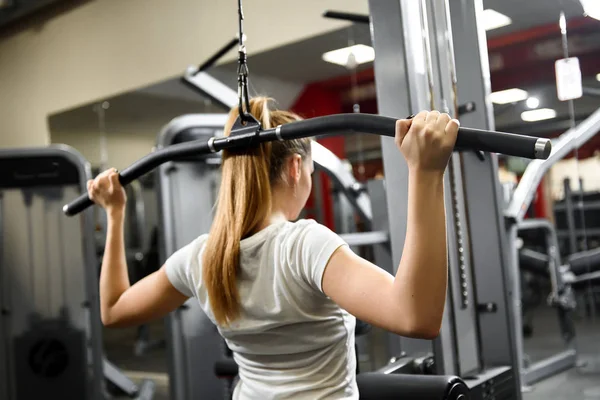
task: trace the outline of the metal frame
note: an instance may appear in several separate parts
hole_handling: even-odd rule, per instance
[[[221,399],[226,393],[222,382],[213,374],[213,368],[216,361],[222,358],[224,344],[216,328],[200,308],[198,303],[193,297],[181,308],[169,314],[165,321],[170,392],[170,398],[174,400],[186,400],[194,398]],[[177,172],[185,170],[197,165],[202,168],[201,162],[195,163],[191,166],[184,163],[169,162],[160,166],[156,175],[159,201],[159,225],[161,234],[160,257],[162,263],[174,252],[200,235],[208,232],[212,221],[211,208],[213,204],[209,179],[197,180],[193,186],[183,189],[175,178]],[[188,115],[176,118],[167,125],[158,135],[157,142],[159,148],[166,148],[174,142],[178,133],[192,126],[197,127],[196,132],[208,137],[222,136],[223,128],[228,118],[227,114],[208,114],[204,115]],[[184,193],[189,195],[192,191],[193,204],[181,198]],[[185,217],[186,214],[196,216],[193,224],[186,223],[190,219]],[[206,204],[203,214],[198,212],[198,205]]]
[[[125,236],[128,250],[136,252],[143,252],[145,249],[146,239],[145,241],[146,229],[146,213],[142,190],[142,184],[138,181],[132,181],[126,188],[128,195],[127,214],[132,216],[129,221],[126,221],[125,228]]]
[[[384,244],[389,242],[389,233],[386,231],[372,231],[370,232],[361,232],[342,234],[338,235],[350,246],[366,246],[380,244]]]
[[[587,273],[587,274],[580,275],[574,278],[573,282],[576,283],[591,281],[598,279],[600,279],[600,271],[596,271],[596,272]]]
[[[0,290],[0,360],[8,360],[9,347],[7,338],[5,337],[4,320],[6,313],[9,311],[6,304],[5,294],[3,290]],[[5,362],[0,362],[0,382],[4,382],[4,384],[0,384],[0,398],[9,400],[10,399],[9,395],[12,389],[11,388],[13,380],[9,375],[9,369]],[[4,259],[4,197],[2,192],[0,192],[0,288],[4,288],[4,276],[1,264]]]
[[[93,377],[90,381],[89,393],[92,399],[103,399],[104,378],[102,360],[102,334],[100,322],[100,313],[98,299],[98,288],[96,270],[96,258],[94,244],[94,235],[93,210],[89,209],[81,215],[81,243],[84,263],[83,270],[85,289],[85,296],[89,305],[88,309],[87,326],[84,328],[88,335],[87,340],[88,352],[85,356],[89,363],[89,367]],[[68,146],[60,145],[54,145],[44,148],[0,149],[0,158],[44,157],[50,155],[59,156],[70,162],[78,170],[80,191],[86,190],[86,181],[92,177],[90,164],[76,151]],[[5,393],[6,399],[10,399],[12,395]],[[9,383],[0,386],[1,387],[10,387]],[[5,379],[5,373],[0,378]]]
[[[567,224],[568,239],[569,247],[569,254],[573,254],[578,251],[576,230],[575,217],[575,211],[573,205],[573,200],[571,187],[569,178],[565,178],[563,181],[564,194],[565,208],[565,216]],[[581,209],[582,215],[585,215],[583,209]]]
[[[575,349],[569,349],[550,357],[535,363],[534,363],[528,367],[521,370],[521,379],[525,385],[532,385],[547,378],[574,367],[577,362],[577,354]]]
[[[204,96],[208,97],[219,105],[228,110],[237,106],[238,104],[238,96],[237,92],[233,90],[218,80],[214,78],[205,72],[196,72],[198,71],[197,67],[191,66],[186,71],[182,79],[189,87],[200,92]]]
[[[420,21],[421,17],[418,2],[370,0],[369,4],[371,20],[371,28],[376,56],[375,69],[378,107],[381,114],[395,116],[407,116],[419,110],[428,108],[428,100],[420,96],[413,96],[413,93],[425,92],[427,87],[424,65],[425,56],[422,45],[421,28],[413,24],[416,29],[410,30],[410,21]],[[403,158],[399,157],[393,138],[381,137],[381,145],[386,176],[386,189],[387,221],[390,234],[390,246],[392,250],[392,274],[394,274],[400,261],[400,251],[403,247],[406,230],[407,211],[408,169]],[[393,335],[390,339],[389,348],[390,354],[401,355],[403,350],[414,354],[432,352],[431,343]],[[449,331],[447,311],[442,329],[444,333]],[[400,11],[401,5],[404,12]]]
[[[390,274],[394,274],[395,267],[392,259],[391,242],[389,236],[389,223],[387,202],[386,195],[385,180],[371,180],[367,182],[367,190],[373,206],[373,210],[372,229],[377,232],[387,232],[387,242],[373,245],[375,264]],[[386,366],[390,360],[403,357],[403,354],[400,348],[397,336],[389,332],[374,328],[372,334],[373,342],[371,354],[375,368],[381,368]],[[415,356],[414,353],[409,356]]]
[[[482,159],[476,154],[469,152],[463,154],[463,172],[467,210],[471,235],[471,246],[474,275],[474,288],[476,295],[478,310],[476,317],[478,321],[480,354],[484,367],[504,365],[509,366],[516,371],[518,364],[516,356],[515,317],[512,312],[512,297],[509,289],[511,280],[510,270],[506,267],[508,258],[503,217],[502,190],[498,181],[498,160],[494,154],[487,154]],[[490,100],[491,86],[486,36],[485,30],[478,16],[483,12],[482,0],[450,1],[450,13],[453,25],[459,28],[452,31],[455,45],[457,85],[459,103],[474,102],[476,107],[475,111],[460,116],[461,123],[472,125],[482,129],[495,129],[492,104]],[[513,376],[515,389],[520,386],[520,376],[515,372]],[[495,305],[496,312],[486,312],[486,305]],[[520,397],[520,393],[515,393],[516,398]]]
[[[332,179],[334,183],[344,194],[346,198],[352,205],[355,210],[364,221],[370,224],[372,217],[372,208],[370,198],[361,188],[359,184],[351,173],[343,164],[341,160],[328,149],[316,141],[311,141],[311,148],[312,158],[316,168],[326,173]]]
[[[576,366],[577,360],[577,354],[575,348],[568,344],[566,350],[549,358],[525,367],[524,362],[523,330],[521,296],[521,288],[518,251],[516,244],[519,230],[531,223],[523,220],[525,215],[532,201],[538,186],[548,170],[556,163],[561,160],[574,149],[578,148],[595,136],[600,129],[600,108],[585,120],[575,127],[570,129],[554,140],[550,156],[545,160],[531,160],[513,194],[510,202],[504,213],[507,224],[506,229],[508,260],[507,266],[511,272],[511,277],[513,297],[514,333],[516,341],[518,367],[523,385],[530,385],[568,369]],[[553,227],[548,224],[547,231],[550,237],[549,241],[555,249],[557,259],[560,266],[559,248]],[[562,283],[562,274],[551,274],[553,289],[557,291]]]
[[[507,289],[510,276],[504,267],[504,227],[500,205],[500,189],[496,179],[497,161],[494,156],[466,152],[453,155],[445,186],[448,221],[450,281],[448,297],[440,338],[432,343],[396,337],[394,351],[398,354],[401,350],[410,354],[434,351],[437,373],[467,375],[506,374],[506,368],[516,370],[515,345],[511,302]],[[478,111],[460,118],[486,130],[494,125],[488,98],[490,89],[484,31],[475,18],[475,14],[483,10],[481,0],[452,1],[449,5],[447,0],[424,1],[402,0],[387,2],[370,0],[373,41],[376,55],[375,68],[379,111],[383,114],[398,117],[434,108],[456,112],[457,99],[452,98],[455,79],[459,84],[458,98],[463,102],[474,101]],[[386,181],[391,243],[394,267],[399,263],[406,233],[408,167],[389,138],[381,138]],[[514,376],[511,398],[520,399],[518,376]],[[447,36],[448,31],[453,34],[456,47],[453,54],[452,39]],[[473,68],[478,68],[479,76],[473,78]],[[458,57],[454,76],[454,54]],[[452,31],[452,24],[461,28]],[[504,366],[498,370],[491,367]],[[463,261],[458,254],[465,256]]]
[[[596,135],[600,129],[600,108],[574,128],[570,129],[553,141],[552,148],[550,155],[546,160],[532,160],[527,167],[514,193],[510,204],[505,212],[505,217],[512,221],[520,222],[524,217],[534,196],[539,184],[548,170],[557,162],[561,160],[573,150],[579,148]]]
[[[507,267],[510,271],[511,275],[513,303],[512,305],[514,320],[514,333],[516,340],[516,349],[517,353],[515,359],[518,362],[517,369],[521,378],[522,385],[526,387],[538,381],[566,370],[565,364],[568,364],[570,368],[576,365],[576,355],[575,350],[570,349],[560,354],[529,366],[525,367],[523,336],[522,305],[521,296],[521,283],[519,267],[519,257],[516,245],[518,238],[519,225],[515,224],[507,225],[507,240],[510,244],[507,250],[510,254],[510,258]]]
[[[552,265],[549,275],[551,280],[552,292],[557,295],[563,289],[564,285],[559,269],[562,264],[559,249],[559,243],[554,226],[547,219],[527,219],[520,222],[517,226],[518,231],[531,230],[540,230],[544,231],[545,239],[548,247],[547,252],[550,262]]]
[[[541,219],[527,219],[511,226],[508,231],[510,247],[512,254],[512,261],[510,265],[514,275],[514,312],[516,321],[517,349],[519,364],[519,369],[523,385],[530,385],[571,368],[576,365],[577,359],[574,337],[574,333],[566,331],[573,328],[572,325],[566,326],[569,321],[561,321],[560,309],[558,317],[563,338],[570,338],[565,343],[565,350],[557,354],[525,367],[525,353],[522,336],[522,310],[519,259],[518,250],[515,244],[518,239],[518,232],[523,230],[540,229],[544,231],[545,235],[549,260],[549,273],[552,290],[551,298],[557,301],[563,296],[573,296],[571,292],[563,293],[566,284],[560,271],[561,261],[558,240],[554,226],[547,220]],[[574,305],[574,298],[565,299]]]

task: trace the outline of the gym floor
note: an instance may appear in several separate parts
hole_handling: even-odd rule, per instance
[[[580,365],[572,369],[541,382],[524,392],[522,400],[563,399],[600,400],[600,346],[598,346],[600,335],[600,317],[593,319],[578,317],[576,321],[577,337]],[[155,400],[169,400],[168,379],[166,361],[166,352],[164,347],[152,349],[141,356],[134,356],[135,329],[125,330],[104,330],[105,349],[108,359],[120,368],[134,381],[138,382],[142,379],[152,379],[156,385]],[[552,309],[543,308],[535,311],[533,322],[534,331],[532,337],[525,340],[525,350],[532,362],[559,351],[561,344],[558,329],[556,314]],[[161,321],[150,325],[150,339],[164,339],[164,327]]]
[[[576,318],[576,345],[578,352],[579,363],[577,367],[538,383],[523,393],[523,400],[565,399],[592,400],[600,399],[600,349],[598,345],[600,337],[600,319],[598,315],[594,318],[580,316]],[[525,340],[525,350],[532,362],[556,353],[561,349],[561,342],[556,314],[554,310],[547,308],[536,310],[533,322],[534,329],[532,337]]]

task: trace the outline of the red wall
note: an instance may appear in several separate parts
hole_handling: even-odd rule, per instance
[[[291,108],[296,113],[305,118],[309,118],[341,113],[342,107],[338,91],[328,89],[321,83],[314,83],[306,86]],[[323,200],[323,221],[318,221],[335,231],[333,201],[331,194],[331,182],[327,175],[322,172],[318,172],[320,176],[321,187],[313,187],[313,191],[306,205],[308,209],[315,208],[314,196],[319,195]],[[321,138],[317,140],[341,159],[345,158],[344,136],[334,136],[336,137]],[[316,214],[310,212],[306,217],[316,219]]]

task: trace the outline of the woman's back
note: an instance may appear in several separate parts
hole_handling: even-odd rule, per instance
[[[239,367],[240,382],[236,388],[234,398],[354,399],[358,397],[355,380],[354,328],[356,319],[332,301],[322,292],[321,281],[325,267],[331,256],[345,242],[330,230],[310,220],[301,220],[297,222],[282,222],[271,225],[240,242],[240,269],[238,273],[238,288],[240,296],[240,316],[228,326],[218,327],[232,352]],[[182,292],[195,297],[211,320],[215,322],[202,279],[202,257],[207,235],[203,235],[171,257],[167,263],[167,275],[174,286]]]

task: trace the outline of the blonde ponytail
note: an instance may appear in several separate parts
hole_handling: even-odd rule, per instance
[[[222,176],[215,214],[203,256],[203,282],[207,290],[212,311],[217,323],[225,326],[240,316],[240,299],[237,283],[241,240],[257,232],[271,214],[271,187],[282,174],[283,161],[287,156],[295,153],[305,157],[310,154],[310,142],[307,138],[281,142],[267,142],[256,147],[237,151],[223,151]],[[251,100],[251,113],[262,125],[265,129],[300,119],[296,114],[279,110],[269,111],[269,98],[259,97]],[[237,109],[232,109],[224,134],[229,135],[233,124],[238,116]]]

